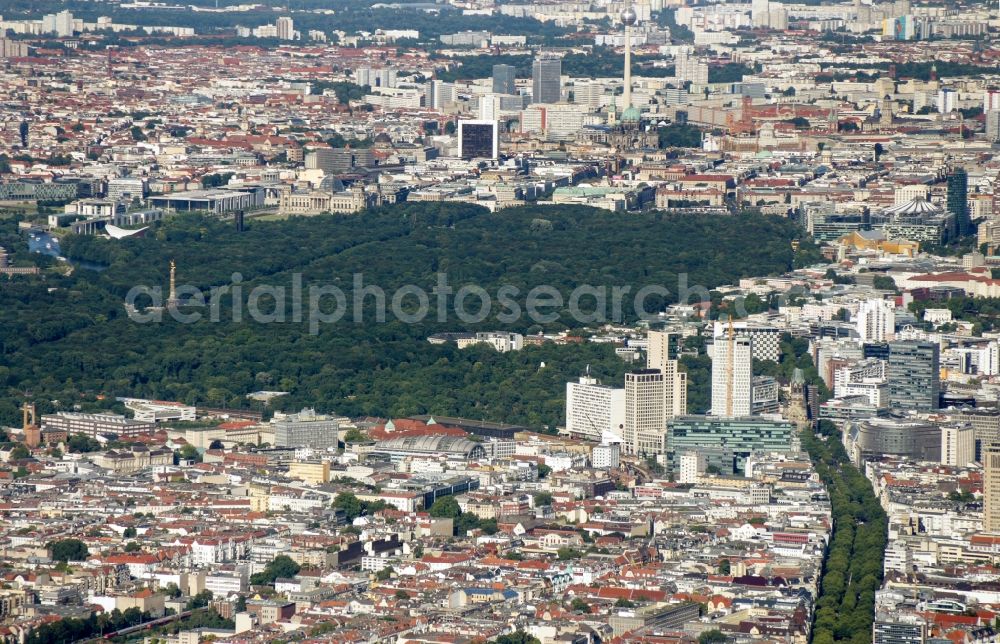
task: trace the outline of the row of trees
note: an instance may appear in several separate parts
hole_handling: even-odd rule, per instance
[[[25,640],[25,644],[50,644],[54,642],[72,642],[87,639],[128,627],[138,625],[152,619],[151,613],[142,611],[137,608],[130,608],[123,612],[117,609],[108,614],[97,615],[93,613],[85,619],[67,618],[43,624],[32,630]]]
[[[828,421],[820,421],[818,435],[808,431],[802,433],[802,445],[806,449],[829,492],[834,522],[833,534],[824,564],[819,596],[817,600],[812,642],[820,644],[849,641],[853,644],[867,644],[871,643],[875,595],[882,582],[884,552],[887,541],[887,518],[875,495],[869,482],[851,463],[842,445],[838,428]]]
[[[67,618],[43,624],[32,630],[25,639],[25,644],[50,644],[58,642],[72,642],[96,638],[121,629],[140,625],[153,619],[150,613],[133,607],[123,611],[116,609],[108,613],[98,615],[93,613],[86,618]],[[222,617],[214,609],[200,610],[182,619],[155,628],[149,633],[156,634],[175,634],[181,630],[191,630],[199,628],[232,629],[235,625],[233,621]]]

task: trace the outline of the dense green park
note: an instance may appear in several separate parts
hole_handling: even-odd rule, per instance
[[[5,281],[0,296],[0,423],[15,423],[24,392],[45,411],[68,408],[99,409],[113,396],[137,396],[216,406],[247,407],[246,393],[264,389],[291,392],[276,403],[287,409],[308,405],[348,415],[450,414],[554,428],[562,420],[564,385],[590,367],[594,375],[618,383],[626,367],[607,344],[544,345],[502,355],[484,346],[460,350],[453,344],[431,345],[425,338],[435,332],[502,329],[529,334],[583,328],[563,306],[539,308],[554,315],[552,321],[535,322],[527,315],[526,294],[538,285],[548,287],[566,302],[579,285],[631,288],[621,307],[624,320],[635,320],[632,294],[645,285],[662,285],[670,291],[645,298],[645,309],[655,312],[676,299],[679,275],[707,289],[751,275],[777,274],[816,260],[816,249],[806,242],[796,253],[789,242],[801,232],[787,220],[757,215],[710,217],[663,213],[619,214],[583,207],[517,208],[493,214],[478,206],[454,204],[408,204],[357,215],[252,222],[247,232],[237,233],[230,222],[184,214],[156,226],[147,238],[119,241],[69,236],[61,244],[65,255],[110,266],[102,272],[77,269],[69,277],[53,272]],[[164,312],[162,322],[138,323],[129,318],[123,302],[137,284],[167,290],[169,260],[177,261],[179,284],[195,287],[207,295],[213,287],[242,286],[242,322],[229,294],[220,298],[219,322],[209,321],[209,309],[180,306],[180,312],[202,313],[202,321],[183,325]],[[478,323],[461,323],[450,304],[443,322],[437,320],[437,301],[431,294],[440,273],[445,275],[452,290],[474,284],[493,297],[503,287],[517,290],[522,315],[507,321],[495,296],[490,316]],[[354,310],[355,277],[386,292],[387,308],[398,287],[414,284],[431,297],[427,319],[411,324],[389,315],[377,322],[374,295]],[[327,285],[346,292],[346,313],[339,322],[318,324],[311,334],[307,300],[302,322],[295,322],[291,291],[298,275],[304,287]],[[261,284],[286,288],[285,322],[262,323],[247,316],[246,296]],[[587,296],[580,298],[580,312],[614,312],[610,296],[604,308]],[[0,238],[17,244],[15,219],[0,220]],[[403,314],[413,314],[420,303],[409,295],[399,301]],[[465,310],[479,312],[479,299],[467,297]],[[274,299],[261,298],[261,310],[275,312]],[[338,303],[326,297],[319,310],[332,311]],[[140,310],[152,301],[138,299]]]

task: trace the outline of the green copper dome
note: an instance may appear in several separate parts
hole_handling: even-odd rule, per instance
[[[622,120],[626,122],[639,122],[641,118],[641,111],[634,106],[630,106],[624,110],[622,114]]]

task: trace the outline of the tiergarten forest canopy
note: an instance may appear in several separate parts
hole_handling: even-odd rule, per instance
[[[655,312],[676,299],[679,276],[708,289],[749,276],[777,274],[817,261],[817,248],[806,239],[792,250],[802,231],[786,219],[751,214],[728,217],[694,217],[663,212],[619,214],[578,206],[520,207],[495,215],[475,205],[414,203],[377,209],[362,216],[336,215],[271,222],[255,221],[241,234],[226,222],[194,214],[177,216],[156,225],[147,237],[113,241],[95,237],[67,236],[61,246],[68,258],[106,265],[105,271],[77,270],[67,276],[46,272],[43,277],[11,280],[0,292],[0,423],[20,422],[16,400],[29,390],[44,414],[70,402],[85,410],[104,409],[115,396],[130,396],[215,406],[246,407],[248,392],[266,389],[291,392],[273,402],[280,410],[314,406],[347,415],[456,415],[519,423],[542,429],[561,423],[565,383],[590,368],[595,377],[621,379],[625,366],[609,346],[589,343],[566,348],[549,344],[503,355],[483,346],[460,350],[453,344],[431,345],[425,340],[433,332],[503,330],[525,333],[580,328],[563,307],[554,321],[539,325],[524,317],[505,325],[494,315],[476,324],[461,323],[450,308],[443,324],[433,315],[413,325],[389,316],[384,323],[375,322],[375,297],[364,300],[362,323],[355,323],[351,297],[345,317],[310,334],[306,322],[258,323],[246,316],[237,323],[229,313],[232,301],[224,297],[220,322],[178,323],[167,314],[160,323],[141,324],[130,320],[122,303],[135,285],[167,287],[170,260],[176,261],[178,282],[204,291],[233,283],[233,274],[241,274],[244,294],[261,284],[290,286],[294,275],[301,274],[303,284],[333,284],[350,293],[355,274],[389,294],[405,284],[417,285],[429,293],[443,273],[452,289],[473,284],[494,295],[503,284],[519,288],[522,297],[536,285],[552,286],[566,299],[576,286],[666,286],[670,295],[648,297],[644,307]],[[0,220],[0,245],[16,235],[16,219]],[[636,320],[631,298],[623,298],[625,319]],[[591,312],[595,301],[583,299],[579,308]],[[475,312],[479,303],[472,297],[466,306]]]

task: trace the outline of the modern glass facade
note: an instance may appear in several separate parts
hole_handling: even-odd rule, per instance
[[[310,447],[316,449],[324,449],[338,446],[339,421],[333,417],[316,414],[312,409],[307,409],[297,414],[289,415],[272,421],[275,437],[275,447]]]
[[[496,94],[516,94],[516,85],[515,81],[516,75],[516,68],[511,65],[499,64],[492,67],[492,91]]]
[[[553,56],[540,56],[534,60],[532,68],[532,102],[537,103],[558,103],[561,96],[561,59]]]
[[[677,468],[679,456],[686,452],[696,452],[705,455],[707,466],[715,466],[724,474],[744,473],[746,460],[753,451],[782,452],[792,451],[794,428],[792,422],[758,417],[723,417],[692,415],[678,417],[668,421],[668,456],[672,467]]]
[[[860,421],[847,426],[847,442],[848,452],[858,461],[886,456],[897,456],[919,461],[939,462],[941,454],[941,428],[931,423],[890,418],[874,418]]]
[[[906,623],[878,620],[873,625],[873,644],[921,644],[925,641],[923,625],[918,622]]]
[[[459,121],[459,133],[460,155],[462,159],[496,159],[498,151],[498,133],[496,121]]]
[[[889,343],[888,376],[890,407],[907,410],[933,410],[939,407],[940,382],[939,347],[936,343],[920,341],[899,341]]]
[[[968,203],[968,176],[964,168],[954,168],[947,176],[947,211],[955,215],[957,231],[959,235],[969,235],[972,231]]]

